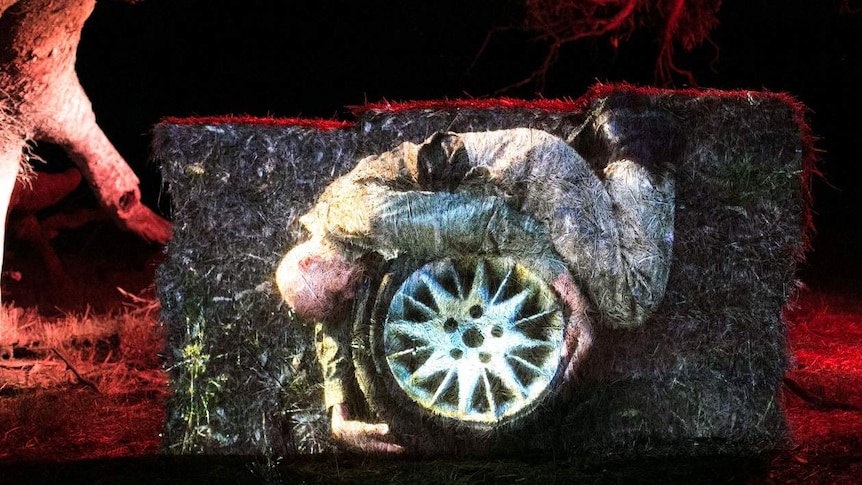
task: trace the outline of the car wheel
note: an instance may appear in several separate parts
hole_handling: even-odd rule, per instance
[[[583,332],[589,327],[583,311],[572,311],[571,304],[563,303],[551,286],[529,262],[503,257],[478,257],[440,260],[420,265],[406,261],[396,261],[382,278],[363,317],[358,318],[355,330],[354,358],[358,380],[372,410],[395,428],[410,434],[456,434],[488,438],[497,430],[511,430],[528,421],[541,405],[556,397],[568,374],[589,343]]]

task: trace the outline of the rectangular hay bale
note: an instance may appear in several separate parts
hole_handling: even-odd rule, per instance
[[[174,236],[157,280],[167,332],[172,391],[164,445],[171,452],[291,454],[332,450],[311,333],[282,303],[272,280],[280,257],[305,237],[297,219],[310,208],[329,183],[352,168],[361,157],[386,151],[405,141],[420,142],[438,131],[469,132],[521,127],[545,130],[588,152],[591,142],[577,138],[585,123],[598,118],[614,123],[614,99],[629,98],[666,112],[680,120],[675,138],[680,148],[669,163],[676,177],[676,209],[672,263],[665,297],[647,323],[637,329],[615,329],[596,324],[589,358],[581,366],[573,395],[563,408],[548,411],[559,414],[558,425],[518,434],[496,449],[558,450],[605,455],[645,454],[755,453],[779,446],[786,435],[779,389],[788,362],[781,310],[795,286],[794,268],[805,247],[808,212],[807,178],[812,171],[813,155],[802,107],[789,97],[764,92],[666,91],[619,86],[598,86],[576,101],[536,101],[495,100],[374,105],[360,109],[356,125],[298,120],[212,119],[166,120],[154,129],[154,156],[161,161],[173,204]]]

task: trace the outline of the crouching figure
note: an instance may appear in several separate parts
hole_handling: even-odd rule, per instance
[[[632,152],[619,151],[597,171],[566,141],[541,130],[519,128],[488,132],[436,133],[420,144],[406,142],[387,152],[362,159],[352,171],[329,185],[314,207],[300,219],[311,237],[288,252],[277,269],[277,285],[286,303],[300,318],[315,322],[316,353],[323,369],[325,405],[331,412],[332,437],[349,447],[374,452],[402,452],[389,435],[389,425],[354,421],[346,390],[356,383],[367,394],[383,394],[388,406],[415,409],[414,421],[457,420],[459,429],[471,429],[484,436],[497,427],[523,419],[549,399],[563,393],[590,349],[592,324],[629,329],[644,324],[663,297],[669,271],[673,236],[674,188],[670,171],[649,168]],[[375,327],[356,342],[354,301],[363,290],[365,299],[386,299],[381,309],[371,310]],[[410,260],[412,267],[397,278],[381,277],[379,268],[398,260]],[[354,368],[352,351],[365,348],[372,355],[371,370]],[[413,412],[382,405],[374,414],[384,417]]]

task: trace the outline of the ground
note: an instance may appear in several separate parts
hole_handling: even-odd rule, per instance
[[[70,296],[46,291],[37,259],[22,247],[9,246],[8,268],[20,273],[20,281],[4,280],[4,288],[17,306],[38,307],[47,322],[83,313],[91,317],[124,315],[143,318],[127,325],[114,354],[79,349],[80,354],[67,358],[80,376],[70,372],[68,383],[42,390],[14,390],[0,387],[0,475],[4,482],[43,483],[75,482],[124,483],[478,483],[658,482],[665,483],[855,483],[862,474],[862,294],[862,286],[855,282],[853,268],[836,256],[841,251],[820,251],[800,273],[809,286],[795,298],[795,308],[787,312],[789,337],[795,364],[785,379],[784,404],[792,436],[786,448],[770,455],[753,457],[650,458],[613,462],[564,457],[523,457],[488,460],[380,461],[349,455],[297,458],[276,462],[254,457],[181,457],[161,455],[159,436],[164,422],[167,387],[157,354],[161,342],[156,313],[146,302],[151,302],[154,270],[164,253],[161,247],[144,244],[114,229],[109,223],[98,223],[60,236],[55,243],[68,274],[82,283]],[[143,299],[134,301],[116,290],[117,286]]]

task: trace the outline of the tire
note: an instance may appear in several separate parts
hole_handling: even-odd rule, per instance
[[[563,303],[547,281],[540,279],[538,270],[529,262],[505,257],[478,257],[433,261],[424,264],[409,260],[395,261],[379,281],[371,286],[363,311],[355,320],[353,353],[357,379],[371,410],[399,435],[411,437],[425,449],[443,447],[452,450],[454,441],[490,443],[497,434],[517,430],[538,417],[556,397],[589,346],[587,314]],[[574,307],[585,308],[581,300]]]

